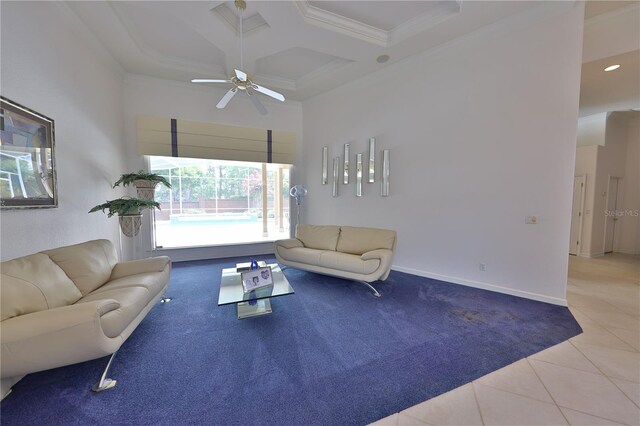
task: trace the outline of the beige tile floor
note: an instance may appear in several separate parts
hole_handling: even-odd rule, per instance
[[[591,259],[571,256],[569,261],[568,296],[569,308],[583,329],[583,333],[562,343],[503,368],[437,397],[375,422],[374,425],[618,425],[640,425],[640,256],[611,254],[601,258]]]

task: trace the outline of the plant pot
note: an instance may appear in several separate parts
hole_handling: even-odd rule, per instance
[[[129,237],[133,237],[139,234],[141,228],[142,222],[142,214],[132,214],[130,215],[119,216],[119,221],[121,230],[125,236]]]
[[[158,182],[151,181],[147,180],[141,180],[137,180],[132,183],[136,188],[137,192],[137,196],[139,199],[154,200],[155,188]]]

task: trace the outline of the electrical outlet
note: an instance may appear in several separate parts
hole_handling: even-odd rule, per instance
[[[479,266],[479,270],[482,271],[486,271],[486,265],[484,263],[480,263]]]
[[[525,221],[526,224],[536,224],[538,223],[538,219],[537,216],[526,216]]]

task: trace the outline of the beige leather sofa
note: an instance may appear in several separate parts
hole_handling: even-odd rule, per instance
[[[170,276],[171,262],[166,256],[119,263],[114,245],[109,240],[97,240],[41,252],[1,263],[0,300],[0,339],[1,343],[0,366],[2,386],[2,397],[6,396],[12,386],[26,374],[99,358],[116,352],[167,289]],[[115,381],[106,378],[106,370],[99,385],[94,390],[115,385]]]
[[[379,293],[370,283],[379,280],[384,280],[389,276],[396,245],[396,232],[382,229],[344,226],[324,226],[300,224],[296,228],[296,238],[275,241],[275,255],[280,264],[323,274],[341,277],[362,282],[370,288],[375,296],[380,297]]]

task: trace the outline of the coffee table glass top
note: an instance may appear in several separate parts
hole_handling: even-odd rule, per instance
[[[249,293],[244,293],[243,287],[241,281],[241,274],[236,272],[236,268],[227,268],[222,270],[221,284],[219,294],[218,305],[225,305],[280,296],[286,295],[295,293],[293,288],[292,288],[278,264],[269,264],[271,267],[274,284],[260,288]]]

